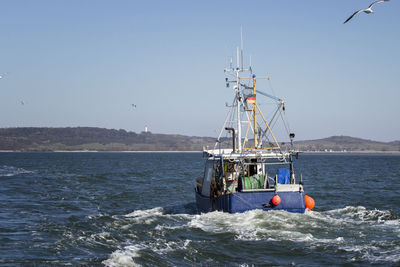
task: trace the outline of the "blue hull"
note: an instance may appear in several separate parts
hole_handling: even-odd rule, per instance
[[[284,210],[289,212],[304,213],[305,209],[304,192],[279,192],[278,194],[281,200],[280,204],[276,206],[272,205],[270,202],[275,193],[276,192],[238,192],[231,194],[220,195],[214,203],[209,197],[203,196],[196,191],[195,190],[197,208],[200,213],[209,212],[215,210],[233,213],[241,213],[249,210],[260,209],[268,211],[269,210]]]

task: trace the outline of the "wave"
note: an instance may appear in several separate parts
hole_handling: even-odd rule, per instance
[[[17,175],[22,174],[34,173],[34,171],[24,170],[26,169],[20,168],[19,168],[11,166],[3,165],[4,166],[0,166],[0,177],[9,177]]]
[[[357,207],[350,206],[346,206],[345,208],[328,211],[325,213],[335,215],[339,215],[346,218],[350,220],[358,220],[364,222],[370,221],[373,222],[383,222],[389,220],[394,220],[399,219],[399,216],[392,211],[390,210],[383,210],[383,211],[376,209],[370,210],[362,206],[355,206]]]
[[[125,217],[130,218],[133,222],[138,223],[146,224],[150,224],[156,220],[157,220],[157,218],[163,215],[163,208],[159,207],[157,208],[150,209],[148,210],[138,210],[133,212],[126,215],[125,216]]]
[[[116,266],[142,266],[134,262],[134,258],[135,258],[140,256],[139,251],[144,248],[142,247],[133,245],[129,245],[124,248],[125,249],[118,250],[112,253],[108,259],[102,262],[105,266],[115,267]]]
[[[210,246],[216,246],[216,250],[224,247],[226,242],[235,245],[239,242],[244,247],[260,243],[269,246],[274,243],[282,247],[286,246],[300,247],[312,255],[316,251],[322,250],[328,253],[344,255],[345,262],[392,263],[400,261],[400,221],[399,216],[390,211],[349,206],[344,208],[321,212],[315,211],[308,211],[304,214],[289,213],[284,211],[270,211],[254,210],[236,214],[223,213],[219,211],[201,214],[178,213],[174,214],[167,213],[167,209],[160,207],[144,210],[136,210],[118,219],[116,226],[129,231],[130,237],[102,263],[108,266],[138,266],[147,260],[156,258],[168,261],[170,255],[180,254],[189,259],[202,248],[206,249]],[[229,262],[216,261],[212,263],[225,264]]]

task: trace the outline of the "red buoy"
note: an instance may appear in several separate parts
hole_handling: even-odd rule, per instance
[[[281,200],[279,196],[278,195],[274,195],[274,196],[271,201],[273,202],[271,203],[275,206],[279,205],[281,202]]]
[[[305,204],[305,208],[311,210],[314,208],[315,204],[314,199],[307,195],[304,196]]]

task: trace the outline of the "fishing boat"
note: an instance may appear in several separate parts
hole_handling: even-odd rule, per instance
[[[284,210],[290,212],[304,213],[306,209],[313,209],[315,200],[305,194],[302,177],[297,177],[294,170],[294,160],[299,157],[292,144],[295,134],[291,132],[285,119],[285,102],[274,95],[258,89],[258,84],[262,81],[269,81],[269,76],[257,77],[253,71],[251,66],[245,69],[243,65],[243,48],[239,59],[239,48],[237,48],[237,62],[234,68],[231,58],[229,66],[225,69],[226,79],[226,87],[233,89],[234,98],[231,105],[225,104],[230,109],[213,149],[204,148],[205,166],[203,177],[195,179],[195,187],[196,205],[199,212],[222,211],[232,213],[237,213],[257,209],[268,211],[273,210]],[[290,142],[284,143],[278,141],[272,130],[279,120],[283,120],[283,124]],[[262,97],[272,102],[273,110],[268,116],[263,114],[260,103]]]

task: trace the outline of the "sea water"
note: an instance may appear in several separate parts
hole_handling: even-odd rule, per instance
[[[288,265],[309,266],[334,265],[358,266],[373,265],[399,266],[400,259],[400,155],[347,154],[303,155],[296,161],[297,179],[302,175],[306,193],[314,198],[316,205],[315,209],[304,214],[297,214],[280,211],[267,212],[255,210],[239,214],[216,212],[197,215],[194,200],[194,179],[203,175],[204,162],[201,153],[0,153],[0,266],[11,266],[25,265],[30,266],[86,265],[121,266],[189,266],[193,265],[216,266]]]

